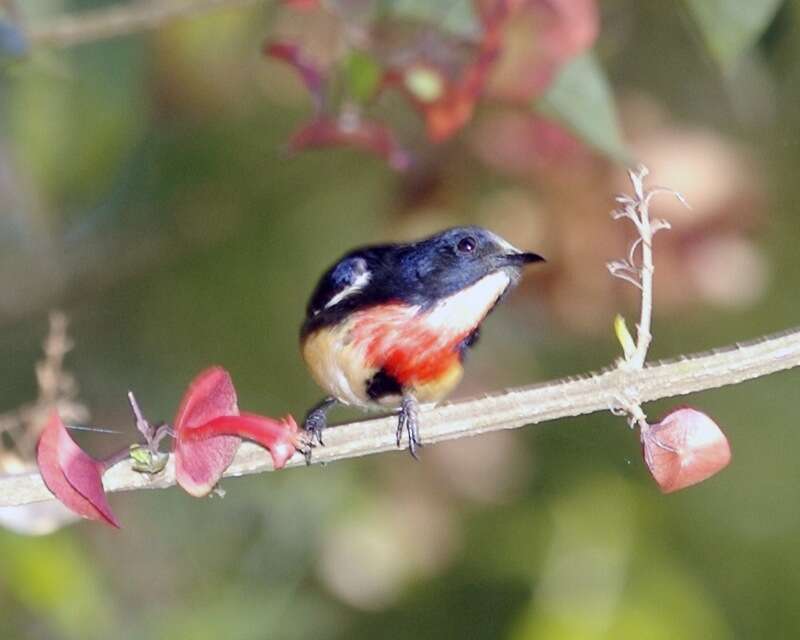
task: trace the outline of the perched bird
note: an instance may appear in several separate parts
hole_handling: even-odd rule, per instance
[[[419,402],[437,402],[450,393],[462,378],[464,354],[477,342],[481,323],[517,281],[524,265],[544,260],[539,255],[520,251],[502,238],[479,226],[453,228],[414,243],[370,246],[351,251],[324,273],[311,297],[301,331],[301,353],[316,382],[329,394],[307,414],[304,424],[312,444],[321,443],[328,410],[337,403],[362,407],[399,407],[397,434],[398,448],[405,432],[410,453],[415,457],[420,441],[417,415]]]

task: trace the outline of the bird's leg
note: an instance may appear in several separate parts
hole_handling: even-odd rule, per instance
[[[327,413],[332,406],[336,404],[338,400],[331,396],[326,397],[309,410],[303,422],[303,429],[309,434],[309,446],[305,449],[304,453],[307,463],[310,463],[311,455],[311,450],[317,443],[321,446],[325,446],[322,437],[322,431],[327,427]]]
[[[397,446],[400,447],[404,431],[407,435],[408,439],[408,450],[412,457],[418,460],[417,450],[422,446],[419,435],[419,427],[418,420],[419,406],[417,401],[412,394],[405,393],[403,397],[398,417],[398,423],[396,435]]]
[[[398,420],[396,432],[396,445],[400,449],[404,430],[406,429],[407,414],[401,409],[398,415]]]

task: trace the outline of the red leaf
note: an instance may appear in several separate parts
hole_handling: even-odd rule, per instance
[[[424,105],[420,107],[424,114],[428,136],[432,142],[442,142],[449,138],[462,128],[472,118],[476,97],[459,88],[455,88],[448,91],[442,99],[429,105]]]
[[[187,438],[191,440],[198,440],[223,435],[233,435],[251,440],[268,449],[272,457],[276,469],[282,468],[299,447],[301,442],[298,432],[298,428],[294,418],[290,415],[281,420],[255,414],[243,413],[237,416],[221,416],[214,418],[201,426],[191,430],[187,434]]]
[[[384,86],[397,86],[420,112],[424,118],[428,137],[432,142],[442,142],[460,130],[472,117],[476,101],[482,89],[485,71],[489,66],[472,63],[464,69],[464,78],[451,79],[435,65],[426,61],[419,61],[403,68],[390,70],[384,75]]]
[[[599,30],[599,13],[596,0],[526,0],[517,3],[503,35],[503,53],[498,62],[490,84],[492,95],[501,99],[528,101],[542,94],[548,87],[558,71],[564,63],[590,48],[596,40]]]
[[[324,110],[326,95],[326,80],[321,71],[307,58],[296,44],[282,41],[266,42],[263,50],[264,54],[287,63],[298,73],[306,88],[309,92],[314,102],[316,112],[320,113]]]
[[[283,0],[283,4],[288,7],[295,10],[300,11],[308,11],[321,8],[320,0]]]
[[[55,409],[51,414],[38,442],[36,455],[40,473],[48,489],[67,507],[84,518],[101,521],[119,529],[119,524],[108,503],[101,479],[105,469],[103,463],[92,458],[81,449],[72,439]]]
[[[456,74],[449,77],[442,67],[423,57],[399,68],[390,69],[385,75],[384,84],[388,86],[397,85],[409,98],[425,119],[428,138],[434,142],[443,142],[462,128],[472,117],[476,102],[483,91],[492,68],[499,55],[502,43],[502,30],[508,17],[511,4],[509,0],[496,0],[487,8],[479,8],[483,30],[482,38],[478,45],[473,59]],[[419,77],[426,81],[420,85]],[[418,87],[425,88],[421,92]]]
[[[374,121],[365,120],[355,115],[346,114],[337,118],[329,117],[320,117],[312,121],[293,134],[288,143],[289,150],[295,152],[303,150],[336,147],[351,147],[374,154],[385,159],[392,168],[398,170],[405,170],[410,165],[410,158],[407,152],[401,148],[389,127]]]
[[[556,62],[562,62],[583,52],[593,46],[599,31],[599,13],[596,0],[533,0],[531,4],[542,26],[541,32],[542,46]]]
[[[239,437],[224,435],[198,440],[189,437],[193,430],[218,416],[239,415],[237,397],[229,373],[220,367],[212,367],[200,373],[192,382],[182,401],[174,422],[176,479],[179,485],[193,496],[202,497],[210,493],[232,461],[240,444]]]
[[[695,409],[685,407],[674,410],[642,434],[642,444],[645,461],[652,475],[663,493],[670,493],[697,484],[712,476],[727,466],[731,458],[730,447],[726,437],[719,427],[709,416]]]

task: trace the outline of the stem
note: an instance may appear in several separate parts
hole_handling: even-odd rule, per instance
[[[800,328],[786,333],[764,337],[747,344],[732,345],[721,350],[679,358],[633,371],[616,368],[596,374],[529,387],[513,389],[506,392],[421,410],[419,415],[421,436],[426,444],[600,411],[607,411],[618,404],[618,399],[632,392],[642,403],[734,384],[800,366]],[[322,463],[396,449],[395,437],[396,417],[392,416],[337,426],[326,431],[326,446],[317,448],[314,453],[314,463]],[[36,470],[27,473],[0,477],[0,507],[53,499]],[[162,474],[151,476],[133,471],[129,465],[119,465],[103,476],[106,491],[116,491],[166,487],[174,484],[174,465],[171,460]],[[225,476],[237,476],[273,470],[269,454],[255,444],[243,443]],[[297,452],[286,466],[305,466],[305,458]]]
[[[31,41],[35,44],[58,48],[63,48],[156,28],[182,18],[186,18],[226,7],[243,7],[255,4],[256,0],[185,0],[157,1],[146,1],[118,3],[114,6],[86,11],[72,15],[65,15],[49,24],[30,27],[29,34]]]
[[[637,348],[629,363],[631,368],[641,369],[644,365],[652,338],[651,325],[653,298],[653,280],[654,268],[652,252],[652,242],[653,236],[646,204],[642,205],[642,240],[641,245],[642,257],[641,280],[641,306],[640,319],[637,329]]]
[[[123,448],[100,461],[106,471],[114,466],[130,457],[130,447],[128,446]]]
[[[148,440],[147,444],[152,454],[158,454],[160,450],[160,442],[166,437],[173,437],[174,433],[172,427],[167,423],[162,423],[156,427],[154,435],[150,438]]]
[[[629,249],[627,259],[614,261],[607,265],[612,276],[631,282],[640,289],[641,308],[637,332],[636,346],[632,353],[618,334],[619,341],[623,342],[624,356],[618,363],[618,368],[630,371],[641,371],[644,367],[652,340],[651,324],[652,320],[654,263],[653,258],[653,238],[659,230],[671,228],[665,220],[651,220],[648,206],[655,195],[666,193],[675,196],[681,203],[689,207],[683,196],[673,190],[657,187],[651,190],[645,190],[644,181],[650,172],[643,164],[634,171],[630,169],[629,174],[635,196],[620,195],[615,199],[623,206],[611,212],[614,220],[626,218],[634,224],[638,236]],[[641,406],[643,400],[637,393],[636,388],[632,386],[619,395],[615,407],[627,413],[630,427],[639,426],[642,438],[649,427],[646,416]],[[641,246],[642,266],[637,268],[635,264],[635,253]]]

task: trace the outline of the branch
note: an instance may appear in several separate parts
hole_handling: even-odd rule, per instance
[[[556,381],[537,386],[513,389],[506,392],[426,409],[420,413],[421,432],[424,442],[431,443],[601,411],[616,407],[620,399],[632,396],[642,403],[734,384],[800,366],[800,328],[707,353],[688,356],[648,366],[642,370],[632,371],[616,368],[588,376]],[[395,437],[396,417],[386,417],[341,425],[326,432],[326,446],[315,449],[314,462],[319,463],[371,454],[396,449]],[[174,484],[174,465],[171,459],[164,472],[152,476],[133,471],[128,460],[115,466],[103,477],[107,492],[149,488],[164,488]],[[52,499],[37,471],[0,477],[0,506],[18,505]],[[238,476],[272,470],[269,453],[254,445],[244,442],[225,476]],[[287,466],[303,466],[304,457],[297,453]]]
[[[179,19],[207,13],[217,9],[243,7],[255,4],[257,0],[146,0],[133,1],[109,7],[87,11],[73,15],[66,15],[49,24],[30,27],[29,36],[32,43],[56,48],[63,48],[157,28]]]

